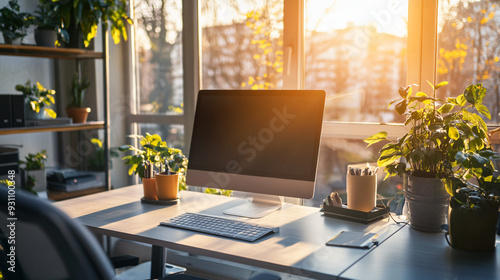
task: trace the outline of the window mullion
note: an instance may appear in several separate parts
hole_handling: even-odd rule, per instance
[[[284,3],[284,15],[283,50],[284,54],[283,87],[285,89],[304,89],[305,73],[305,56],[304,45],[305,31],[304,27],[305,23],[304,13],[305,9],[305,0],[286,0]]]
[[[416,84],[420,85],[420,90],[427,92],[433,92],[427,81],[436,84],[437,36],[438,12],[438,0],[409,0],[408,27],[408,65],[407,84]]]
[[[183,27],[182,45],[183,61],[183,75],[184,109],[184,115],[185,119],[184,126],[185,135],[184,139],[185,149],[184,153],[189,154],[190,141],[192,132],[192,126],[194,119],[195,104],[197,98],[197,94],[200,89],[201,81],[201,61],[200,32],[199,17],[200,13],[199,2],[198,0],[183,0],[182,5],[183,9],[182,13]]]

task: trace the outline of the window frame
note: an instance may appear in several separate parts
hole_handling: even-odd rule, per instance
[[[183,49],[184,113],[180,115],[161,115],[139,114],[136,107],[132,106],[128,120],[131,125],[137,128],[137,123],[147,123],[176,124],[184,125],[186,154],[188,154],[197,95],[202,81],[201,72],[201,36],[199,20],[200,16],[200,6],[198,0],[182,0],[183,36]],[[421,85],[420,91],[432,92],[426,81],[436,83],[437,38],[438,12],[438,0],[408,0],[408,63],[406,84],[414,84]],[[305,5],[306,0],[286,0],[284,4],[284,58],[283,89],[304,89],[305,71]],[[399,135],[406,130],[401,124],[386,125],[378,123],[348,123],[332,121],[325,121],[323,125],[323,137],[363,139],[382,129],[381,127],[389,133],[389,137]],[[135,50],[131,48],[131,55],[135,58]],[[138,93],[136,88],[136,99]]]

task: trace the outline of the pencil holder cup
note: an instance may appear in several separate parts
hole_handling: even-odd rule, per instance
[[[377,174],[369,175],[355,175],[347,174],[346,180],[347,202],[347,208],[350,209],[366,212],[373,210],[376,206],[377,180]]]
[[[155,178],[143,178],[142,181],[143,185],[144,197],[145,199],[154,200],[158,200],[156,188],[156,182]]]
[[[178,193],[179,177],[178,173],[172,173],[168,174],[164,173],[157,173],[155,178],[156,182],[156,193],[159,200],[173,200],[177,199]]]

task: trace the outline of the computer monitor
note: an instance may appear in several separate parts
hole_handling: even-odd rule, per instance
[[[190,149],[187,176],[187,185],[251,192],[255,194],[252,203],[224,211],[225,214],[258,218],[264,216],[281,207],[279,196],[284,196],[309,199],[313,197],[321,134],[326,92],[318,90],[201,90],[198,95]]]

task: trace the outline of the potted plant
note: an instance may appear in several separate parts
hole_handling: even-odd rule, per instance
[[[31,85],[30,79],[28,80],[25,85],[19,84],[14,88],[18,91],[22,92],[25,100],[26,114],[26,119],[39,119],[56,118],[57,116],[54,110],[45,107],[55,103],[54,94],[55,96],[55,90],[47,89],[37,81],[36,84]],[[45,109],[42,112],[41,109]]]
[[[78,73],[75,73],[73,78],[72,85],[70,91],[72,98],[72,100],[67,107],[66,110],[68,117],[72,118],[74,123],[86,123],[87,117],[91,110],[89,107],[83,107],[85,97],[86,89],[91,85],[84,78],[80,79]]]
[[[65,42],[69,42],[69,35],[67,31],[64,27],[63,20],[62,16],[60,12],[60,7],[59,3],[50,1],[46,1],[40,0],[37,9],[34,13],[34,23],[37,27],[35,30],[35,40],[38,46],[44,46],[51,47],[60,46],[60,42],[58,40],[58,36]]]
[[[472,251],[486,251],[495,249],[497,228],[500,204],[500,178],[492,175],[488,168],[481,168],[486,173],[481,176],[476,177],[478,185],[476,185],[466,181],[462,178],[453,177],[447,179],[446,187],[451,196],[450,203],[450,209],[448,217],[448,232],[444,235],[449,238],[448,242],[453,248]]]
[[[20,7],[16,0],[10,0],[7,5],[0,9],[0,31],[2,31],[4,42],[8,44],[20,45],[22,40],[27,34],[27,29],[31,24],[33,20],[32,16],[28,13],[20,12]]]
[[[90,156],[88,160],[88,170],[93,171],[105,171],[105,154],[103,146],[103,142],[99,139],[97,138],[94,138],[90,139],[91,142],[94,146],[94,150],[93,155]],[[111,158],[115,157],[119,157],[118,156],[117,148],[111,148],[109,152],[110,152],[110,156]],[[109,167],[111,170],[112,166],[112,162],[110,159],[109,163]]]
[[[460,155],[469,154],[474,155],[472,160],[491,160],[494,156],[486,150],[491,148],[486,125],[480,115],[490,118],[490,113],[482,102],[486,92],[482,84],[468,86],[461,95],[455,98],[451,96],[445,100],[434,97],[436,90],[449,83],[443,82],[437,85],[432,85],[434,95],[430,96],[422,92],[413,93],[412,86],[398,89],[401,99],[391,101],[390,105],[394,104],[397,113],[406,116],[405,126],[409,126],[409,132],[396,140],[387,139],[387,132],[380,132],[366,139],[368,146],[381,141],[389,141],[380,151],[378,165],[385,168],[386,178],[397,175],[402,176],[408,174],[408,180],[404,187],[405,197],[408,208],[408,217],[414,229],[431,232],[441,231],[441,225],[445,223],[449,197],[441,179],[452,177],[454,173],[453,169],[461,164]],[[471,111],[476,109],[479,115]]]
[[[125,164],[130,165],[129,172],[128,170],[129,175],[136,174],[143,180],[143,184],[145,195],[153,192],[152,190],[156,180],[151,179],[152,168],[162,172],[164,168],[164,164],[168,163],[168,169],[178,174],[179,178],[178,188],[182,189],[186,189],[184,174],[187,168],[187,158],[183,155],[181,150],[173,148],[169,148],[166,142],[161,140],[161,136],[156,134],[152,135],[146,132],[146,136],[137,135],[130,136],[139,140],[142,150],[131,145],[126,145],[119,147],[119,150],[123,152],[131,151],[135,153],[134,155],[129,155],[124,157]]]
[[[103,25],[106,30],[111,23],[111,34],[116,45],[120,42],[121,36],[127,41],[127,33],[125,23],[133,24],[132,20],[127,15],[127,0],[110,1],[88,0],[52,0],[59,3],[61,7],[60,10],[63,16],[65,26],[69,27],[71,33],[70,38],[70,47],[80,48],[80,41],[82,41],[84,47],[88,47],[91,41],[96,36],[99,20]]]
[[[26,156],[24,161],[19,161],[20,164],[24,164],[24,168],[21,169],[22,173],[21,175],[22,183],[23,188],[37,193],[44,192],[46,191],[46,180],[45,163],[47,156],[46,150],[42,150],[42,151],[35,154],[30,153]]]

